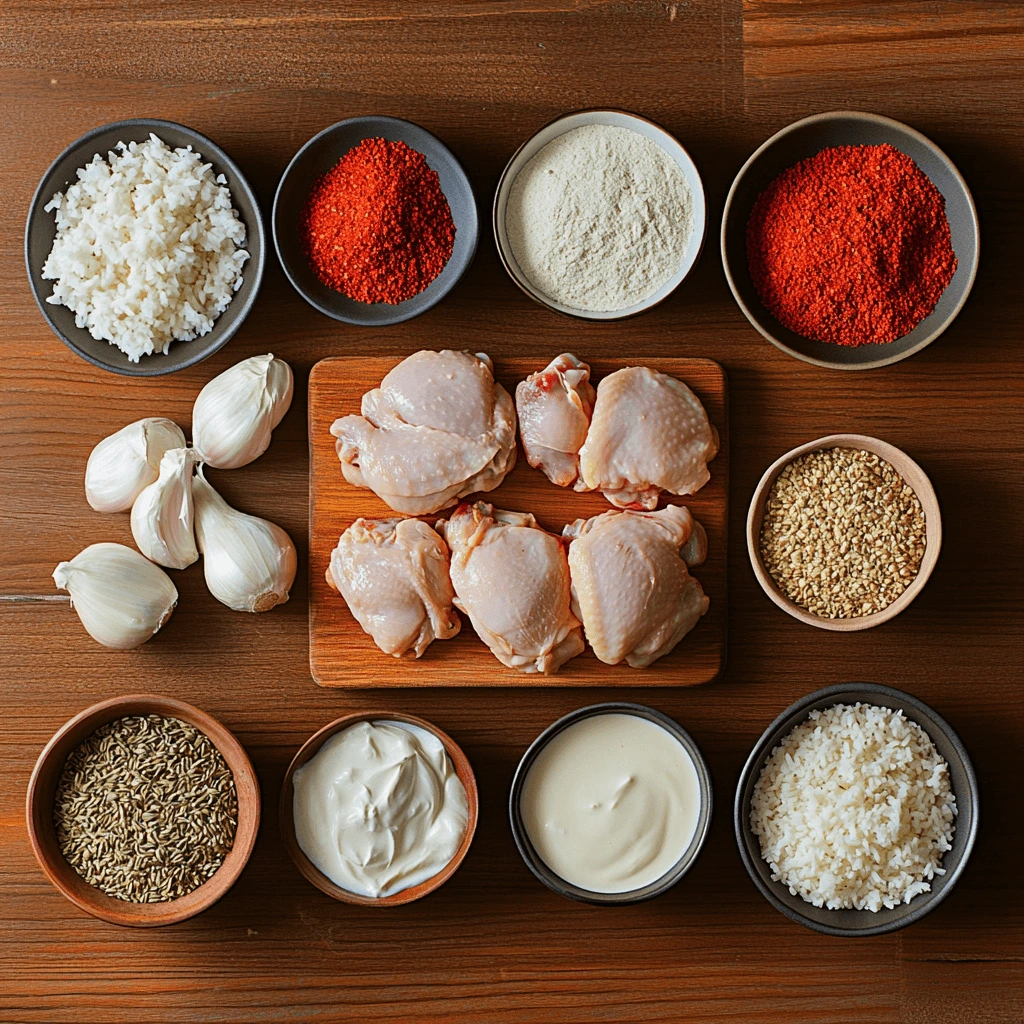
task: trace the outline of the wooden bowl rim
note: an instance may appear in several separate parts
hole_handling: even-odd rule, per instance
[[[746,525],[747,549],[754,574],[765,593],[778,607],[803,623],[834,632],[853,632],[875,627],[891,619],[906,609],[923,589],[935,566],[941,549],[942,533],[939,503],[931,482],[924,470],[902,450],[877,438],[862,434],[839,433],[825,436],[796,447],[775,460],[764,473],[754,491],[748,510]],[[888,461],[915,492],[922,506],[926,524],[926,543],[925,554],[915,579],[899,597],[879,613],[848,619],[826,619],[809,612],[785,596],[765,568],[761,558],[759,542],[764,510],[771,489],[782,468],[807,452],[842,447],[869,451]]]
[[[37,861],[51,883],[72,903],[95,917],[114,924],[133,927],[156,927],[179,923],[209,908],[231,888],[249,860],[258,832],[261,814],[259,782],[247,753],[233,733],[211,715],[181,700],[152,694],[133,694],[100,701],[75,715],[51,737],[36,760],[26,795],[26,821],[29,839]],[[60,854],[52,828],[52,795],[68,755],[93,732],[109,722],[136,714],[157,714],[180,719],[202,731],[219,750],[233,773],[238,801],[238,820],[234,843],[218,871],[196,890],[175,900],[159,903],[134,903],[110,897],[81,878]],[[46,809],[39,803],[49,796]]]
[[[453,875],[465,858],[475,834],[479,813],[479,794],[472,766],[462,749],[448,734],[432,723],[417,716],[387,710],[355,712],[341,716],[314,733],[299,749],[288,766],[282,784],[279,809],[280,832],[286,849],[301,874],[322,892],[340,901],[360,906],[381,907],[399,906],[419,899],[437,889]],[[440,739],[467,794],[468,818],[466,829],[458,849],[450,861],[437,874],[416,885],[385,897],[369,897],[351,892],[337,885],[313,864],[299,846],[295,833],[293,815],[293,777],[296,770],[313,758],[327,739],[344,729],[361,721],[396,721],[418,726]]]

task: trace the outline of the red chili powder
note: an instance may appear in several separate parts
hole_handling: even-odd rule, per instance
[[[453,252],[455,227],[436,172],[429,167],[424,156],[402,142],[369,137],[348,152],[333,169],[316,181],[299,219],[303,248],[318,278],[328,286],[360,302],[398,304],[423,291],[442,270]]]
[[[784,171],[757,199],[748,222],[746,239],[748,264],[755,288],[766,308],[786,327],[808,339],[848,346],[891,342],[907,334],[932,311],[957,268],[943,196],[911,158],[890,145],[830,147]]]

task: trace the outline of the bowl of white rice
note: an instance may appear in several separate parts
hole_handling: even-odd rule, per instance
[[[26,225],[25,254],[29,282],[41,311],[54,332],[71,350],[98,367],[129,376],[157,376],[193,365],[221,348],[235,334],[256,299],[264,268],[266,242],[256,196],[233,161],[208,138],[183,125],[156,119],[131,119],[96,128],[67,147],[45,173],[32,200]]]
[[[895,931],[923,918],[946,897],[964,870],[976,838],[978,826],[978,785],[969,757],[957,735],[934,710],[907,693],[879,684],[849,683],[818,690],[790,706],[764,731],[741,772],[734,803],[734,823],[740,856],[756,887],[779,912],[809,928],[835,936],[869,936]]]

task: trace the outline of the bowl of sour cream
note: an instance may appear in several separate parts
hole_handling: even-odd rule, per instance
[[[372,906],[397,906],[423,897],[447,881],[463,861],[472,841],[478,819],[478,794],[474,773],[463,751],[450,737],[426,720],[392,711],[344,715],[311,736],[294,757],[284,778],[279,812],[282,837],[289,854],[304,877],[326,894],[344,902]]]
[[[522,857],[533,874],[553,891],[572,899],[600,905],[636,903],[663,894],[683,877],[695,862],[710,829],[713,801],[711,777],[705,762],[693,739],[677,722],[648,706],[626,703],[607,703],[581,708],[556,721],[538,737],[523,756],[513,780],[509,806],[513,835]]]

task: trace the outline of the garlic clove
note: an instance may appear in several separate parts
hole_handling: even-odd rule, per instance
[[[184,447],[186,443],[185,435],[177,424],[167,418],[151,417],[135,421],[99,442],[89,455],[85,475],[85,490],[87,499],[92,508],[100,512],[115,512],[129,510],[142,490],[157,479],[160,460],[167,450]]]
[[[71,604],[88,633],[101,644],[116,649],[132,649],[146,642],[164,625],[177,604],[178,592],[168,575],[138,552],[124,545],[113,543],[98,543],[87,547],[73,559],[59,564],[52,575],[57,588],[68,591],[71,596]]]
[[[201,464],[193,481],[196,533],[199,550],[203,553],[205,578],[210,591],[220,602],[237,611],[263,612],[287,601],[297,568],[297,558],[295,546],[285,531],[269,521],[245,514],[231,507],[205,479]]]
[[[293,397],[293,374],[287,363],[269,354],[246,359],[225,371],[208,383],[197,397],[193,411],[193,443],[201,462],[220,469],[240,468],[259,457],[269,446],[272,432],[288,410]]]
[[[134,503],[131,514],[131,527],[133,536],[141,552],[149,559],[168,568],[183,569],[198,559],[193,527],[194,518],[193,501],[193,469],[197,461],[195,452],[187,447],[168,450],[161,458],[158,479],[143,490]]]

